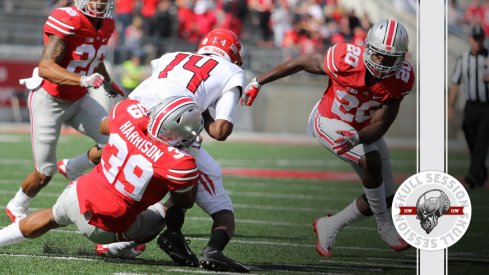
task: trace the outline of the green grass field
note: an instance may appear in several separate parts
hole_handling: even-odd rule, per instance
[[[335,213],[351,202],[362,191],[358,180],[313,180],[278,178],[261,178],[242,176],[224,176],[225,186],[234,203],[237,222],[236,234],[225,250],[226,254],[251,267],[253,274],[416,274],[416,249],[410,249],[402,253],[391,252],[378,237],[373,218],[367,219],[347,227],[337,236],[333,259],[320,258],[315,251],[315,238],[311,224],[313,220],[328,213]],[[94,253],[94,244],[75,231],[73,225],[51,232],[38,239],[0,248],[0,274],[213,274],[200,269],[176,266],[157,246],[155,241],[148,244],[145,253],[135,260],[104,259]],[[240,142],[215,143],[210,142],[203,145],[221,164],[223,168],[265,168],[352,172],[351,168],[317,145],[256,144]],[[461,241],[448,250],[449,274],[486,274],[489,263],[488,219],[485,213],[489,212],[489,189],[469,190],[473,207],[473,217],[468,231]],[[13,135],[0,133],[0,227],[6,226],[11,222],[3,212],[6,204],[15,193],[26,174],[33,169],[29,135]],[[183,231],[191,241],[191,247],[197,255],[206,244],[210,232],[211,218],[196,206],[188,212]],[[394,170],[399,177],[414,174],[416,169],[416,151],[406,149],[392,149],[391,154]],[[68,182],[58,173],[47,187],[43,189],[30,206],[34,209],[50,207]],[[87,137],[69,135],[61,138],[58,150],[58,158],[70,157],[85,151],[91,144]],[[448,168],[457,176],[463,175],[467,156],[461,152],[451,155],[457,161]]]

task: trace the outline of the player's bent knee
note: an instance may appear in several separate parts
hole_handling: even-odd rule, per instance
[[[212,214],[211,216],[213,219],[215,223],[223,224],[224,225],[233,225],[234,227],[235,221],[234,215],[233,211],[225,209]]]

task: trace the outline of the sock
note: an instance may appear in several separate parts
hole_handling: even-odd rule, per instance
[[[80,174],[87,170],[92,168],[95,166],[88,158],[88,156],[86,152],[70,159],[69,160],[66,165],[66,169],[75,173]]]
[[[4,228],[0,230],[0,247],[3,246],[19,243],[20,242],[26,240],[26,239],[22,234],[20,230],[19,223],[20,222],[16,222],[11,224]]]
[[[13,206],[25,208],[29,208],[29,206],[32,200],[32,198],[28,196],[23,192],[22,188],[19,188],[19,189],[14,197],[11,201],[11,203]]]
[[[136,242],[132,241],[128,241],[124,242],[118,242],[107,244],[107,246],[111,254],[116,255],[117,255],[125,250],[136,247],[138,245]]]
[[[370,206],[371,211],[373,212],[377,222],[378,228],[382,228],[384,224],[391,222],[391,219],[388,211],[387,210],[387,206],[385,194],[385,187],[383,182],[379,187],[370,189],[364,187],[364,191]]]
[[[184,210],[178,207],[171,207],[167,210],[165,219],[168,230],[173,231],[180,233],[181,233],[181,229],[183,225],[185,216],[183,211]]]
[[[207,245],[207,247],[211,247],[219,250],[222,251],[228,243],[230,239],[227,233],[224,229],[214,229],[211,234],[211,236]]]
[[[357,207],[356,202],[356,198],[354,201],[338,213],[332,216],[328,219],[328,223],[330,224],[337,230],[354,222],[357,221],[361,220],[368,217],[361,213]]]

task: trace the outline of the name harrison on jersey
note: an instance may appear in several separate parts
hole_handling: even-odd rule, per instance
[[[141,137],[137,131],[135,130],[136,128],[131,121],[127,121],[126,123],[122,125],[119,129],[123,135],[127,138],[127,140],[131,143],[149,158],[156,162],[157,162],[160,157],[164,154],[154,143]]]

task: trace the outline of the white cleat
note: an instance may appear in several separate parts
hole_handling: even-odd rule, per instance
[[[321,256],[328,257],[332,257],[332,247],[334,243],[336,235],[339,230],[333,229],[329,220],[332,218],[329,216],[327,217],[323,217],[316,220],[313,224],[313,229],[317,236],[316,251]]]
[[[382,228],[379,228],[379,234],[381,238],[392,250],[400,252],[407,249],[411,246],[400,236],[392,223],[385,223]]]
[[[143,253],[145,250],[145,244],[143,243],[144,244],[139,244],[136,246],[132,248],[128,248],[117,252],[114,252],[109,249],[108,245],[98,244],[97,244],[95,249],[97,254],[104,257],[116,258],[120,258],[131,259],[136,257]]]
[[[15,206],[13,205],[12,200],[10,200],[5,209],[7,215],[8,215],[12,222],[20,221],[20,220],[24,218],[31,213],[30,212],[27,208],[26,208]]]
[[[72,181],[77,178],[81,176],[84,173],[78,173],[74,171],[68,169],[67,166],[69,159],[62,159],[57,162],[57,169],[60,174],[61,174],[70,181]]]

